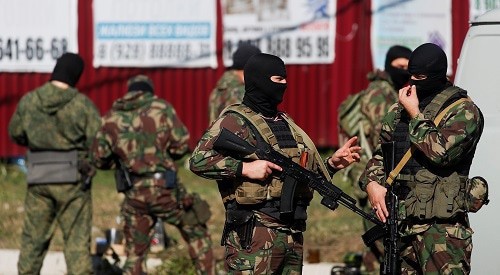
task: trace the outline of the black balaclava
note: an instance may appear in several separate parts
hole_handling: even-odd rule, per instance
[[[445,52],[437,45],[430,43],[425,43],[416,48],[412,53],[410,57],[408,70],[411,75],[426,75],[428,78],[421,80],[416,80],[410,79],[410,85],[415,85],[417,90],[417,95],[420,101],[436,94],[441,91],[446,87],[447,83],[446,70],[447,72],[447,58]]]
[[[83,72],[84,66],[84,62],[82,58],[78,55],[73,53],[65,53],[60,57],[58,58],[55,66],[52,73],[50,80],[55,80],[60,81],[69,85],[70,86],[74,87],[77,83],[80,77]]]
[[[233,53],[232,57],[233,63],[231,69],[239,70],[243,70],[244,67],[249,58],[256,54],[261,53],[260,49],[250,44],[246,43],[243,43],[238,46],[237,50]]]
[[[272,76],[280,76],[286,78],[286,70],[284,62],[279,57],[268,54],[260,53],[251,57],[247,62],[244,68],[245,90],[245,94],[243,99],[243,103],[254,111],[268,117],[274,117],[278,112],[277,107],[282,101],[287,84],[274,82],[269,78]]]
[[[396,45],[391,47],[388,51],[386,55],[385,64],[385,71],[389,74],[394,85],[395,90],[397,91],[402,88],[406,83],[407,85],[410,75],[407,70],[397,68],[391,65],[391,62],[398,58],[404,58],[409,59],[411,54],[411,50],[405,46]]]

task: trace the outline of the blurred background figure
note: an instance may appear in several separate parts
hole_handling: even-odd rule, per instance
[[[47,251],[55,231],[56,225],[60,227],[64,241],[64,253],[68,274],[92,274],[90,250],[92,207],[90,185],[95,169],[88,162],[88,148],[100,125],[100,114],[89,98],[79,92],[75,87],[84,69],[84,62],[79,55],[72,53],[65,53],[57,60],[49,82],[25,95],[20,101],[9,125],[9,135],[17,144],[28,147],[28,172],[27,176],[28,188],[25,201],[25,216],[18,267],[18,274],[39,274]]]
[[[209,124],[216,120],[224,108],[232,104],[239,103],[243,100],[244,93],[245,91],[243,69],[248,59],[252,56],[261,52],[258,48],[250,44],[242,43],[232,55],[233,64],[221,77],[218,81],[215,88],[214,88],[209,97],[208,111],[209,113]]]
[[[116,168],[117,190],[125,193],[125,199],[122,205],[121,212],[125,220],[124,230],[127,259],[123,268],[126,274],[146,274],[145,258],[150,249],[155,224],[159,218],[179,229],[189,248],[189,254],[200,274],[215,274],[214,258],[206,223],[210,216],[208,205],[196,195],[188,194],[178,182],[176,161],[188,152],[189,132],[176,113],[172,105],[154,94],[154,87],[150,78],[144,75],[138,75],[128,80],[128,92],[121,98],[115,101],[111,109],[103,118],[102,125],[91,148],[92,159],[96,166],[103,169]]]

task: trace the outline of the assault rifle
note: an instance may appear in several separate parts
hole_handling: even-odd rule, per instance
[[[390,172],[394,170],[394,149],[395,151],[394,142],[381,143],[382,154],[384,161],[384,168],[386,176],[386,186],[387,190],[386,197],[386,204],[389,215],[385,226],[376,225],[366,232],[363,236],[363,240],[366,245],[369,246],[375,241],[383,237],[384,253],[383,261],[381,267],[381,274],[386,275],[392,275],[401,274],[399,241],[398,218],[399,202],[392,183],[387,183]]]
[[[283,170],[280,175],[280,177],[284,183],[283,185],[280,206],[280,215],[290,215],[293,211],[293,202],[294,194],[297,183],[302,184],[308,184],[309,187],[317,191],[322,197],[321,204],[334,211],[340,203],[360,216],[380,226],[384,226],[382,222],[375,217],[363,211],[356,206],[356,200],[345,193],[339,188],[327,180],[325,176],[308,170],[304,168],[287,157],[276,151],[266,142],[258,141],[263,137],[257,136],[257,146],[253,146],[230,131],[223,127],[213,145],[214,149],[222,154],[244,160],[246,156],[250,155],[255,153],[260,159],[269,161],[280,166]]]
[[[384,246],[384,259],[381,274],[391,274],[389,275],[401,274],[399,241],[398,222],[398,217],[399,203],[398,198],[394,191],[394,185],[392,184],[386,184],[387,189],[386,200],[387,209],[389,214],[387,221],[386,233],[383,240]],[[394,162],[395,144],[393,140],[392,142],[382,143],[381,146],[384,163],[384,168],[386,176],[386,183],[389,176],[390,172],[394,170],[395,163]]]

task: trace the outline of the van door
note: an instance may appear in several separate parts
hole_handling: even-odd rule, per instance
[[[500,165],[500,9],[490,11],[479,17],[471,25],[464,42],[458,64],[457,73],[455,79],[455,85],[467,90],[469,95],[482,111],[485,117],[485,127],[476,151],[470,173],[470,177],[478,175],[483,176],[489,183],[490,204],[482,208],[479,212],[470,214],[471,226],[475,233],[473,237],[473,246],[471,266],[471,274],[500,274],[500,263],[498,253],[500,245],[500,185],[499,177]]]

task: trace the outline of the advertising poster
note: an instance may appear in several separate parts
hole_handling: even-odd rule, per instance
[[[111,67],[202,67],[217,68],[216,49],[216,1],[198,0],[170,0],[166,1],[152,0],[94,0],[93,4],[94,24],[94,67],[106,66]]]
[[[78,52],[77,27],[78,20],[77,11],[77,0],[22,0],[16,1],[0,0],[0,71],[5,72],[35,72],[46,73],[51,72],[55,64],[56,59],[65,52]]]
[[[231,57],[240,42],[249,42],[260,48],[262,52],[276,55],[283,59],[286,64],[325,64],[332,63],[335,55],[336,1],[332,0],[223,0],[222,4],[223,16],[224,63],[226,67],[232,65]]]
[[[413,50],[421,44],[429,42],[439,45],[445,52],[448,58],[448,73],[451,73],[452,39],[452,29],[451,0],[424,0],[414,1],[402,0],[398,1],[392,0],[372,0],[372,19],[371,46],[374,66],[380,69],[384,69],[385,55],[390,47],[397,44],[406,46]]]

